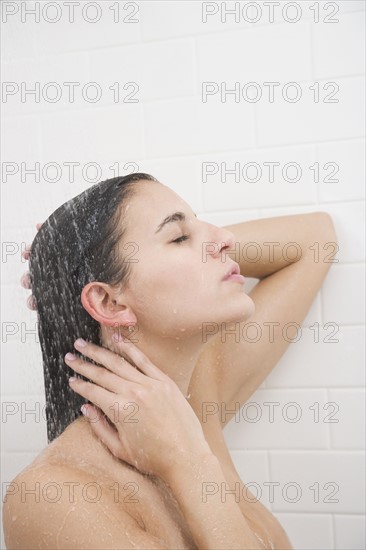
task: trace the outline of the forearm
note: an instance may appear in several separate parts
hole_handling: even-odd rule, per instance
[[[228,485],[217,457],[212,453],[208,452],[196,459],[179,461],[171,471],[164,477],[180,507],[197,547],[201,550],[205,549],[210,550],[246,550],[257,550],[261,548],[256,537],[244,517],[239,507],[235,501],[236,495],[228,492]]]
[[[332,221],[328,214],[323,212],[312,213],[260,219],[226,226],[235,236],[234,248],[227,254],[240,265],[240,272],[246,276],[261,279],[297,261],[305,255],[312,255],[315,261],[331,260],[339,249],[335,243],[337,239]]]

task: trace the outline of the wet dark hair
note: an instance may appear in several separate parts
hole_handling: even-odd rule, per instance
[[[32,243],[29,264],[32,292],[36,301],[38,321],[38,332],[42,353],[46,401],[47,435],[49,443],[63,432],[65,428],[81,414],[80,406],[88,401],[69,388],[68,378],[75,373],[63,360],[68,350],[78,355],[73,345],[78,336],[101,346],[100,325],[84,308],[81,302],[81,291],[91,280],[117,285],[127,285],[131,272],[131,263],[123,260],[116,248],[123,237],[127,229],[122,217],[124,202],[136,193],[136,183],[142,180],[159,181],[147,173],[135,173],[122,177],[114,177],[94,185],[57,208],[42,225]]]

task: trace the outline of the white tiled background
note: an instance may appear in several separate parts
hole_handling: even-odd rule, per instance
[[[97,23],[88,23],[80,17],[82,1],[71,24],[62,1],[60,21],[49,23],[56,13],[51,10],[37,22],[31,14],[21,20],[22,9],[32,7],[30,2],[14,2],[19,11],[2,24],[3,66],[1,80],[28,87],[56,81],[63,91],[60,101],[54,103],[29,96],[22,102],[18,92],[2,102],[3,122],[2,159],[8,174],[2,181],[2,358],[1,367],[3,402],[2,433],[2,482],[10,481],[46,444],[41,353],[34,333],[36,317],[24,304],[28,292],[19,286],[20,275],[28,268],[20,252],[34,237],[36,224],[50,215],[58,206],[93,183],[94,173],[87,163],[99,163],[102,179],[121,174],[137,171],[149,172],[179,193],[206,220],[221,226],[250,219],[323,210],[332,214],[339,241],[338,263],[333,265],[304,322],[301,340],[291,345],[271,375],[251,398],[264,414],[258,423],[249,422],[244,415],[228,424],[225,435],[235,463],[244,482],[274,512],[286,530],[295,549],[365,549],[364,416],[364,121],[364,1],[294,2],[302,16],[293,24],[283,17],[286,2],[281,1],[272,24],[264,2],[254,2],[262,15],[256,23],[246,21],[242,10],[248,2],[240,2],[239,22],[229,15],[225,23],[220,2],[210,4],[218,11],[202,23],[202,2],[138,2],[138,12],[120,2],[120,23],[113,23],[112,1],[99,2],[102,15]],[[225,82],[230,89],[235,82],[279,82],[274,103],[264,98],[254,104],[244,100],[220,102],[219,93],[201,102],[201,82]],[[258,183],[236,181],[229,174],[225,183],[216,175],[202,181],[203,162],[241,166],[256,161],[264,170]],[[263,162],[298,163],[303,171],[298,183],[289,183],[278,176],[270,183]],[[78,91],[70,104],[63,82],[80,82],[76,91],[92,80],[103,89],[100,101],[88,104]],[[110,87],[117,81],[124,96],[133,89],[122,90],[126,82],[138,83],[138,103],[114,102]],[[283,85],[295,81],[302,91],[302,98],[295,104],[280,99]],[[296,424],[283,419],[296,412],[287,405],[296,401],[302,416]],[[338,164],[337,182],[323,181],[332,171],[326,163]],[[274,422],[269,422],[267,402],[278,402]],[[333,91],[338,84],[337,103],[326,103],[322,100]],[[27,171],[39,162],[39,182]],[[310,86],[319,85],[320,101],[315,102]],[[68,164],[75,161],[75,179],[69,178]],[[318,162],[321,180],[316,182],[312,168]],[[314,322],[320,325],[319,341],[314,343]],[[59,164],[59,177],[51,181],[56,172],[48,163]],[[130,13],[137,23],[122,22]],[[274,499],[270,499],[269,484],[274,483]],[[314,10],[319,9],[319,22],[314,21]],[[290,8],[286,19],[295,18]],[[325,22],[327,16],[338,23]],[[255,18],[250,10],[246,19]]]

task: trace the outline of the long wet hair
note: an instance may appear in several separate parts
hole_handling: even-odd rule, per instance
[[[67,426],[81,414],[80,406],[88,401],[69,388],[68,378],[75,373],[64,361],[65,354],[70,350],[77,354],[73,344],[79,336],[101,346],[100,325],[84,308],[81,302],[81,291],[91,280],[116,285],[127,285],[131,274],[131,262],[124,261],[116,247],[126,232],[126,222],[122,219],[123,204],[136,193],[136,183],[142,180],[159,181],[147,173],[134,173],[123,177],[111,178],[94,185],[56,209],[42,225],[32,243],[29,267],[32,292],[36,301],[38,321],[38,332],[42,353],[46,402],[47,434],[49,443],[61,434]]]

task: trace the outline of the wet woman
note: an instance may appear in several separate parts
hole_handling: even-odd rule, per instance
[[[74,549],[292,549],[291,543],[275,516],[248,491],[238,475],[224,441],[223,428],[266,378],[284,353],[292,336],[283,337],[284,324],[301,325],[332,263],[326,262],[325,245],[337,242],[331,216],[323,212],[250,221],[221,228],[200,220],[184,200],[149,174],[137,173],[100,182],[62,205],[43,224],[32,244],[30,256],[30,281],[37,311],[45,380],[48,446],[16,477],[4,503],[3,519],[7,548]],[[260,338],[255,344],[244,338],[237,339],[248,320],[264,328],[272,323],[272,338]],[[241,254],[247,243],[255,243],[260,250],[259,261]],[[259,279],[249,296],[240,273]],[[313,256],[316,242],[321,256]],[[26,491],[37,488],[39,497]]]

